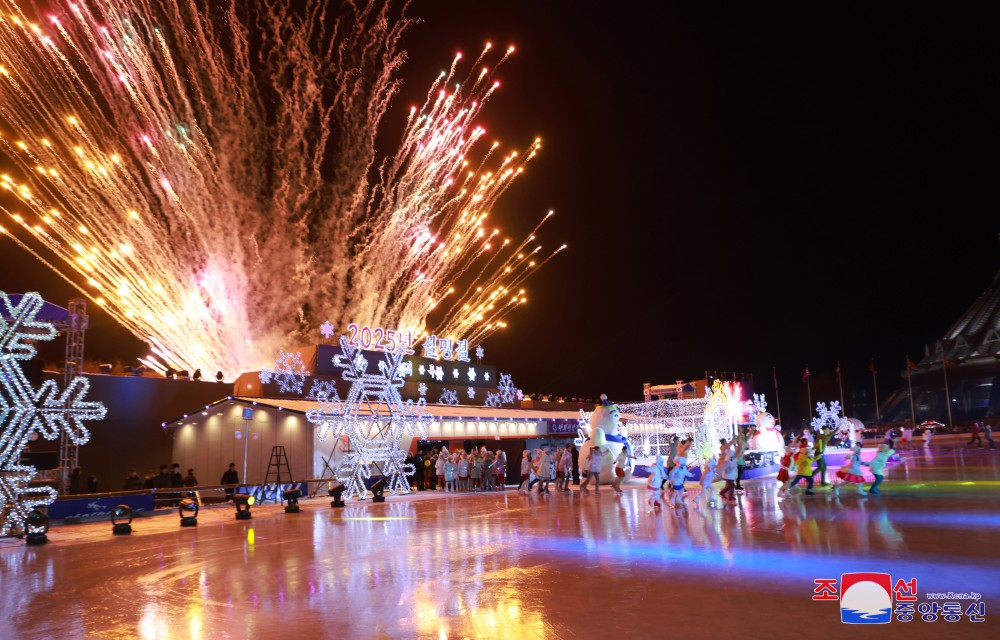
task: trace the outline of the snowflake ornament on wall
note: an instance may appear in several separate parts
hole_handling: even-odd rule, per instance
[[[53,503],[58,493],[48,486],[28,487],[36,472],[34,466],[20,465],[20,454],[27,444],[36,434],[53,441],[62,431],[76,445],[84,445],[89,439],[89,432],[81,423],[86,420],[99,420],[105,418],[106,410],[102,403],[82,401],[89,390],[89,383],[85,377],[74,378],[60,394],[56,382],[48,379],[35,391],[21,368],[20,362],[32,359],[36,352],[32,342],[53,340],[57,332],[52,324],[35,320],[44,303],[38,293],[26,293],[15,306],[4,292],[0,292],[0,494],[4,498],[1,513],[0,535],[6,535],[13,530],[24,531],[24,522],[31,510]]]
[[[280,393],[296,393],[301,394],[306,378],[310,373],[305,367],[299,352],[293,353],[281,350],[273,369],[263,368],[259,374],[259,378],[263,384],[267,384],[273,381],[278,384]]]
[[[442,393],[438,401],[438,404],[447,405],[459,405],[458,397],[456,391],[449,389],[445,389]]]
[[[500,394],[496,392],[487,392],[485,401],[483,406],[490,407],[500,407],[502,403],[501,404]]]
[[[511,374],[500,374],[497,389],[500,395],[503,404],[513,404],[517,395],[519,390],[514,387]]]
[[[427,387],[425,383],[422,382],[418,384],[418,392],[419,396],[423,397],[426,396],[427,391]]]
[[[313,380],[312,384],[309,391],[306,395],[306,397],[318,399],[323,398],[337,398],[336,384],[332,381],[318,380]]]
[[[476,353],[477,360],[481,362],[483,357],[484,357],[484,350],[482,346],[478,345],[475,350],[475,355]]]
[[[323,337],[329,339],[334,335],[335,331],[334,325],[328,321],[325,321],[320,327],[320,332]]]
[[[467,388],[467,392],[469,399],[474,399],[475,397],[475,388],[471,386]]]
[[[415,472],[414,465],[404,463],[406,455],[401,448],[403,435],[425,439],[431,416],[424,414],[425,399],[403,401],[399,392],[404,383],[402,369],[403,348],[382,352],[376,367],[377,373],[369,372],[369,363],[344,335],[340,337],[341,354],[333,357],[333,366],[343,369],[342,378],[351,385],[347,397],[342,401],[334,399],[320,399],[318,409],[309,410],[306,415],[309,421],[318,425],[317,436],[320,440],[346,435],[351,445],[335,472],[337,479],[345,485],[345,497],[363,498],[367,493],[367,482],[373,474],[382,476],[386,484],[384,490],[392,495],[411,491],[406,476]]]

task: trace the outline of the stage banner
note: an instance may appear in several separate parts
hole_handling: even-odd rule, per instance
[[[96,516],[109,516],[112,510],[119,505],[129,506],[137,514],[145,511],[152,512],[155,508],[154,497],[151,493],[118,496],[100,497],[73,497],[59,498],[48,507],[48,516],[54,520],[62,520],[70,518],[82,518]]]

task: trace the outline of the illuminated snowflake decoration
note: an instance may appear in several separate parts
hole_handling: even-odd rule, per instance
[[[488,371],[485,371],[483,374],[484,381],[488,382],[490,379],[490,375]]]
[[[500,407],[502,403],[501,404],[500,394],[496,392],[487,392],[485,401],[483,406],[490,407]]]
[[[309,391],[306,395],[306,397],[318,399],[323,398],[337,398],[337,393],[336,386],[333,381],[313,380],[312,384]]]
[[[511,374],[500,374],[497,389],[500,395],[503,404],[513,404],[519,392],[519,390],[514,387]]]
[[[59,393],[55,380],[46,380],[34,391],[18,363],[35,357],[34,341],[49,341],[56,337],[54,325],[34,319],[44,304],[38,293],[26,293],[15,307],[5,293],[0,292],[0,491],[4,502],[0,514],[6,514],[0,527],[0,535],[6,535],[13,530],[23,531],[25,520],[32,509],[52,504],[58,493],[48,486],[28,487],[37,472],[33,466],[19,464],[21,452],[35,433],[54,441],[62,431],[76,445],[84,445],[89,439],[89,432],[81,423],[86,420],[99,420],[105,418],[106,410],[102,403],[82,401],[89,390],[89,382],[83,377],[74,378],[63,392]]]
[[[474,369],[475,368],[470,367],[468,370],[467,374],[470,381],[471,382],[475,382],[476,377],[476,373]]]
[[[328,321],[325,321],[320,327],[320,332],[323,337],[329,339],[334,335],[335,331],[334,325]]]
[[[816,409],[817,417],[811,419],[811,426],[818,431],[827,428],[835,432],[840,421],[841,407],[839,401],[834,400],[830,403],[829,408],[825,403],[819,402],[816,403]]]
[[[445,375],[445,371],[443,367],[438,367],[435,372],[434,375],[437,381],[443,381],[444,375]]]
[[[401,446],[403,435],[425,439],[431,416],[423,414],[426,402],[422,396],[415,404],[411,399],[403,402],[399,390],[404,385],[402,366],[403,348],[382,352],[377,364],[377,373],[369,372],[369,363],[344,335],[340,337],[341,354],[333,357],[334,366],[343,369],[342,378],[351,385],[346,399],[319,399],[319,408],[308,410],[306,418],[318,426],[317,436],[321,441],[331,437],[336,439],[346,435],[351,447],[334,473],[345,486],[345,498],[364,498],[367,494],[367,483],[374,471],[385,479],[385,492],[392,494],[406,493],[411,490],[405,476],[415,473],[414,465],[404,462],[406,455]]]
[[[469,399],[474,399],[475,397],[475,388],[471,386],[467,388],[467,392]]]
[[[764,394],[753,394],[752,404],[755,412],[751,415],[755,415],[758,413],[767,413],[767,403]]]
[[[442,393],[438,401],[438,404],[447,405],[459,405],[458,397],[456,391],[449,389],[445,389]]]
[[[484,351],[483,347],[481,345],[477,346],[475,350],[475,354],[477,358],[477,360],[481,361],[484,356]]]
[[[293,353],[281,350],[273,369],[263,368],[259,374],[259,378],[263,384],[267,384],[273,381],[278,384],[280,393],[297,393],[301,395],[306,378],[310,373],[305,367],[299,352]]]
[[[426,396],[427,391],[427,387],[425,383],[421,382],[418,386],[418,394],[422,397]]]

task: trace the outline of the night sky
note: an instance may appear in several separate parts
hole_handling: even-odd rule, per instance
[[[412,3],[409,14],[423,20],[409,31],[403,89],[389,118],[401,118],[458,50],[475,55],[486,40],[519,49],[500,74],[503,87],[484,114],[483,125],[507,146],[526,147],[537,134],[544,139],[543,151],[492,212],[512,237],[529,230],[550,207],[558,213],[539,239],[547,249],[568,242],[570,248],[527,283],[529,303],[508,318],[510,328],[485,342],[486,360],[509,372],[526,392],[638,400],[644,382],[662,383],[702,377],[704,370],[752,372],[760,389],[772,394],[771,367],[778,369],[786,421],[799,409],[802,369],[830,373],[840,360],[849,383],[869,381],[868,360],[874,356],[886,393],[898,381],[904,355],[920,359],[924,344],[940,337],[992,280],[1000,265],[1000,220],[996,187],[1000,141],[1000,41],[996,36],[997,16],[950,5],[916,7],[915,3],[763,7],[749,4],[720,7],[667,3],[650,12],[590,3],[521,1],[483,4],[424,0]],[[20,250],[0,240],[0,291],[36,290],[61,305],[72,291],[34,262],[12,270]],[[87,355],[100,358],[144,356],[144,347],[95,308]]]

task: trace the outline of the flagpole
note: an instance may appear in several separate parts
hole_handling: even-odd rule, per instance
[[[875,406],[876,414],[876,424],[880,423],[881,419],[880,416],[880,412],[877,388],[877,383],[876,372],[873,361],[870,368],[872,374],[874,393]]]
[[[842,418],[846,418],[846,406],[843,389],[842,378],[841,366],[838,360],[837,367],[837,376],[840,393],[842,416]]]
[[[807,399],[808,405],[807,418],[811,417],[813,409],[813,406],[811,396],[811,375],[806,378],[807,388]]]
[[[778,417],[778,423],[782,425],[780,406],[780,398],[778,388],[776,369],[776,365],[773,369],[773,375]]]
[[[911,377],[911,368],[907,365],[907,378],[909,398],[910,403],[911,415],[911,424],[915,426],[916,425],[914,405],[912,390]]]
[[[951,402],[948,382],[946,358],[942,363],[942,368],[944,376],[944,381],[946,396],[946,402],[948,421],[948,427],[951,428],[953,423],[952,419]]]

